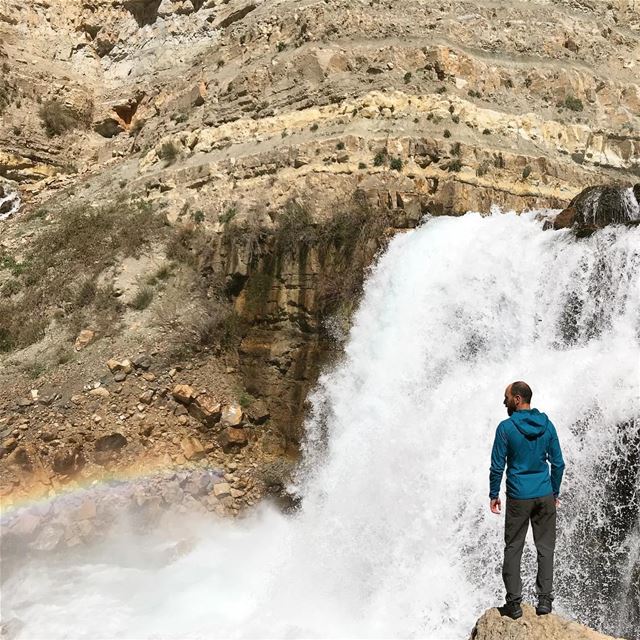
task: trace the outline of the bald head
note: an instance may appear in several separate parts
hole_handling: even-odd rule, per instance
[[[520,397],[525,404],[530,404],[532,397],[532,391],[530,387],[526,382],[522,381],[515,381],[510,386],[511,395]]]
[[[532,396],[532,391],[530,387],[526,382],[521,381],[517,381],[510,384],[505,391],[504,404],[507,409],[508,415],[510,416],[516,411],[523,409],[529,409]]]

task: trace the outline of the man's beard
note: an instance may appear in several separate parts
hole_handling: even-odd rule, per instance
[[[510,416],[514,413],[514,409],[510,406],[507,406],[507,410],[508,416]]]

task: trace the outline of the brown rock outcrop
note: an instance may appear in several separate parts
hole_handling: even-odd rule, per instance
[[[602,634],[576,622],[567,620],[554,614],[543,616],[536,616],[534,608],[528,605],[523,605],[523,617],[517,620],[513,620],[507,617],[502,617],[496,608],[490,609],[482,615],[476,624],[470,636],[470,640],[615,640],[610,636]]]
[[[633,187],[601,186],[589,187],[576,196],[565,209],[558,214],[553,223],[554,229],[573,227],[579,235],[585,235],[611,224],[635,224],[640,223],[640,182]]]

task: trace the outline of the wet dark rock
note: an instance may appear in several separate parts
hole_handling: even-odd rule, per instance
[[[98,438],[95,442],[95,460],[97,464],[103,465],[114,459],[118,451],[127,445],[127,439],[121,434],[116,432],[109,435]]]
[[[64,475],[71,475],[77,473],[84,467],[85,459],[81,447],[79,445],[71,447],[65,447],[57,450],[53,458],[52,467],[55,472]]]
[[[558,214],[552,224],[553,229],[573,228],[579,236],[587,235],[610,224],[635,224],[640,223],[640,183],[632,187],[604,186],[590,187],[584,190],[570,202],[569,206]]]
[[[127,445],[127,440],[125,436],[120,433],[116,432],[109,435],[103,436],[99,438],[95,441],[95,448],[96,452],[112,452],[120,449]]]

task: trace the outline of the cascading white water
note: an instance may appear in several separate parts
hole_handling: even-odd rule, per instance
[[[6,183],[0,182],[0,222],[14,215],[20,208],[21,202],[18,190],[14,187],[12,183]]]
[[[174,532],[159,532],[144,540],[119,538],[99,556],[28,563],[5,581],[2,614],[22,621],[17,638],[326,638],[466,638],[478,614],[502,600],[501,564],[503,521],[488,510],[488,466],[495,427],[506,415],[501,401],[506,384],[524,378],[534,389],[533,405],[548,413],[558,430],[567,465],[562,493],[556,573],[557,610],[603,629],[640,639],[640,602],[632,581],[638,573],[640,470],[640,228],[609,228],[576,241],[568,231],[544,231],[533,213],[432,219],[418,229],[395,238],[372,271],[341,364],[323,375],[313,396],[304,461],[297,487],[303,498],[301,511],[289,518],[263,508],[252,518],[239,523],[199,522],[196,548],[172,563],[153,562],[154,550],[164,551]],[[523,559],[526,599],[532,600],[534,556],[530,548]]]

